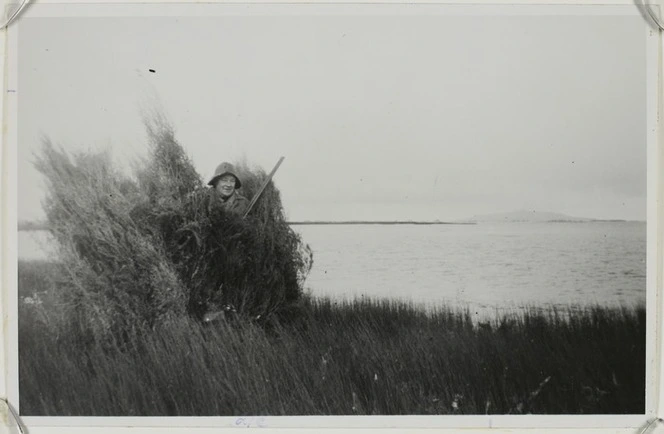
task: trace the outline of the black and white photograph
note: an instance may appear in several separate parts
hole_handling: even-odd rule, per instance
[[[56,5],[32,6],[15,25],[17,73],[9,91],[16,102],[18,408],[21,416],[233,416],[259,427],[270,416],[525,415],[642,415],[646,413],[646,309],[648,273],[648,159],[649,79],[656,70],[647,55],[654,36],[636,7],[469,7],[436,5],[199,4],[160,9],[161,13],[117,13],[58,16]]]

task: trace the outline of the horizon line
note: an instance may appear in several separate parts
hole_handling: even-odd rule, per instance
[[[292,225],[358,225],[367,224],[382,225],[380,224],[389,225],[409,224],[418,225],[443,225],[447,224],[454,225],[472,225],[477,224],[477,222],[471,221],[442,221],[436,220],[432,221],[428,220],[338,220],[340,221],[332,220],[307,220],[305,221],[288,221],[287,224]]]
[[[582,223],[605,222],[630,222],[647,223],[647,220],[617,219],[595,219],[591,218],[581,219],[554,219],[537,221],[525,220],[477,220],[471,219],[452,221],[428,220],[304,220],[286,221],[286,224],[295,226],[302,225],[476,225],[479,223]],[[48,230],[48,226],[46,222],[42,221],[19,221],[17,225],[17,231],[27,231]]]

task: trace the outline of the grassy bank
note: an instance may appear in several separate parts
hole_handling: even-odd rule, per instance
[[[19,264],[19,287],[21,303],[19,307],[20,407],[23,415],[318,415],[411,414],[520,414],[643,413],[644,407],[645,361],[645,309],[625,310],[603,308],[545,313],[532,311],[519,316],[501,318],[490,324],[473,325],[468,314],[442,309],[429,314],[403,303],[368,301],[338,303],[328,300],[303,299],[300,315],[288,324],[267,329],[246,322],[234,321],[211,327],[184,318],[163,324],[146,336],[128,341],[122,348],[79,341],[76,336],[62,336],[50,324],[59,311],[48,296],[49,263],[23,262]]]

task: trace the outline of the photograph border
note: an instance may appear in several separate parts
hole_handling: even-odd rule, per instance
[[[648,319],[646,337],[646,412],[642,415],[606,415],[508,416],[504,415],[440,416],[310,416],[214,417],[23,417],[24,424],[33,432],[41,432],[48,427],[114,427],[114,433],[119,428],[133,427],[178,428],[200,427],[206,429],[217,427],[260,429],[265,432],[267,428],[309,429],[320,428],[356,429],[383,428],[403,429],[426,428],[450,429],[469,428],[481,430],[541,428],[560,429],[597,428],[625,429],[629,432],[664,414],[662,375],[663,309],[664,231],[662,225],[664,221],[664,136],[659,113],[664,113],[662,91],[664,87],[662,33],[651,26],[644,37],[647,54],[647,235],[646,311]],[[2,34],[4,54],[3,143],[0,159],[2,178],[1,251],[2,268],[3,344],[0,352],[3,367],[0,386],[14,408],[18,410],[18,324],[16,313],[18,308],[17,279],[17,172],[17,96],[18,90],[17,63],[20,20],[31,17],[211,16],[210,11],[227,15],[247,14],[274,15],[285,13],[284,9],[297,9],[296,14],[347,14],[351,11],[369,11],[373,14],[416,14],[414,6],[423,5],[436,13],[469,15],[482,14],[494,14],[498,11],[512,15],[642,15],[642,11],[630,1],[593,2],[551,1],[546,3],[531,1],[510,2],[490,1],[462,4],[440,1],[361,3],[351,1],[286,3],[281,1],[250,0],[242,2],[142,1],[118,4],[96,1],[63,3],[45,0],[27,6],[14,23]]]

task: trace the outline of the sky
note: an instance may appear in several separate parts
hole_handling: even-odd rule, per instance
[[[141,112],[157,108],[165,113],[200,173],[208,177],[220,162],[245,158],[269,171],[281,155],[286,159],[274,178],[290,220],[457,220],[480,214],[521,210],[560,212],[579,217],[645,220],[646,210],[646,22],[637,16],[447,16],[443,15],[247,16],[131,18],[26,18],[19,23],[18,78],[18,220],[42,219],[43,181],[32,163],[44,135],[72,152],[110,148],[119,166],[125,167],[148,150]]]

